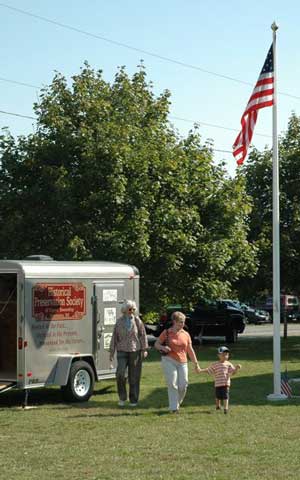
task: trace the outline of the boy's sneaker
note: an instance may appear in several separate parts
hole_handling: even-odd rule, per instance
[[[228,409],[224,409],[224,414],[228,414]]]
[[[137,403],[129,403],[129,406],[132,407],[136,407],[137,405]]]
[[[216,410],[221,410],[221,407],[220,406],[216,406]]]
[[[118,405],[120,407],[124,407],[125,405],[125,401],[119,400]]]

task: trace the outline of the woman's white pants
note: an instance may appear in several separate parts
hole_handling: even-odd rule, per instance
[[[174,411],[178,410],[186,394],[188,383],[188,363],[181,363],[167,356],[162,356],[161,362],[163,371],[165,376],[168,389],[169,410]]]

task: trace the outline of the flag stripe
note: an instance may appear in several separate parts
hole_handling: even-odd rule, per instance
[[[287,373],[285,373],[281,375],[281,393],[285,394],[287,397],[291,397],[292,395],[292,389],[289,383]]]
[[[291,397],[291,391],[290,387],[287,387],[286,384],[282,384],[281,387],[281,392],[288,396],[289,397]]]
[[[250,99],[245,113],[254,108],[256,109],[259,108],[264,108],[261,106],[270,101],[273,106],[273,92],[274,94],[273,90],[271,93],[267,92],[266,96],[264,91],[264,94],[255,95],[252,97]]]
[[[260,74],[259,78],[256,84],[257,85],[259,85],[269,83],[273,83],[273,70],[272,72]]]
[[[238,164],[241,165],[244,161],[247,155],[248,148],[251,142],[258,114],[258,110],[265,107],[272,106],[274,103],[274,82],[273,59],[273,45],[271,45],[261,72],[241,119],[241,124],[242,128],[235,141],[233,147],[233,154]]]
[[[272,99],[273,97],[274,91],[273,87],[272,89],[268,88],[269,89],[263,89],[265,90],[260,89],[254,93],[252,95],[248,103],[248,106],[253,100],[258,99],[269,97]]]

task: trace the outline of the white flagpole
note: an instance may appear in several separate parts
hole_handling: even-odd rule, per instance
[[[280,220],[279,197],[279,172],[278,149],[277,120],[277,70],[276,47],[276,32],[278,27],[274,21],[271,27],[273,32],[273,56],[274,78],[273,124],[273,152],[272,156],[273,170],[273,370],[274,390],[273,394],[268,395],[268,400],[283,400],[288,397],[281,393],[281,349],[280,326]]]

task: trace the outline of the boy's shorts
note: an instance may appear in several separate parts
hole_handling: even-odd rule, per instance
[[[229,399],[229,387],[227,386],[218,386],[220,387],[215,387],[215,394],[217,399],[221,400],[225,400]]]

